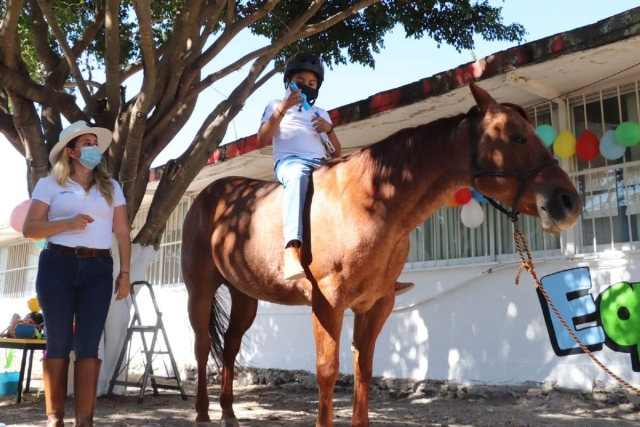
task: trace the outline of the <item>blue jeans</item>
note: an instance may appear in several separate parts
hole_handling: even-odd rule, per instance
[[[302,242],[303,220],[302,216],[310,177],[313,170],[323,164],[321,160],[303,158],[295,156],[287,156],[277,161],[275,165],[275,176],[278,181],[283,184],[283,217],[284,239],[285,245],[294,240]]]
[[[113,292],[113,258],[109,255],[97,258],[78,258],[74,255],[63,253],[45,248],[40,254],[36,284],[36,289],[44,320],[47,342],[46,358],[67,358],[73,347],[76,358],[98,358],[98,350]],[[75,337],[73,331],[73,320],[75,319]]]

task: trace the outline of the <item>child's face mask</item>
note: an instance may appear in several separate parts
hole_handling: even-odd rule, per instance
[[[296,83],[299,88],[300,88],[302,93],[305,94],[310,105],[313,105],[318,96],[318,89],[309,87],[309,86],[303,84],[297,83]]]

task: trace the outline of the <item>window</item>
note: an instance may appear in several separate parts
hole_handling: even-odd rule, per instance
[[[41,250],[30,240],[24,240],[19,243],[0,248],[0,297],[4,299],[23,298],[35,295],[35,283],[36,279],[39,254]]]
[[[170,288],[182,286],[183,280],[180,261],[183,223],[191,203],[191,199],[185,197],[178,205],[167,221],[165,229],[162,236],[160,246],[155,259],[148,268],[146,276],[146,280],[155,285],[159,285],[163,288]],[[136,217],[132,231],[134,236],[143,226],[148,214],[148,210],[141,210]]]
[[[626,149],[622,159],[608,160],[601,156],[590,162],[582,161],[576,157],[572,159],[572,174],[582,197],[585,208],[580,226],[581,248],[583,253],[597,252],[608,248],[627,249],[635,249],[639,240],[640,212],[640,144]],[[574,133],[577,137],[585,130],[591,131],[600,139],[606,131],[615,129],[619,124],[626,121],[638,122],[639,116],[638,82],[604,91],[572,98],[568,102],[570,110]]]

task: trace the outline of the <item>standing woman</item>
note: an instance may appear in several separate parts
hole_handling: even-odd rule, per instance
[[[92,426],[101,361],[98,357],[98,349],[111,299],[114,266],[111,254],[112,231],[117,239],[120,262],[119,272],[115,284],[116,301],[125,298],[130,290],[130,261],[131,243],[124,195],[118,183],[109,177],[102,156],[112,142],[112,133],[107,129],[88,126],[85,122],[75,122],[61,132],[59,141],[50,152],[49,159],[53,167],[50,175],[39,180],[32,194],[32,201],[23,228],[24,237],[35,239],[47,238],[47,246],[41,253],[39,261],[36,288],[46,327],[47,349],[43,365],[47,422],[46,427],[63,427],[64,411],[67,393],[67,377],[70,350],[75,350],[74,390],[76,426]]]

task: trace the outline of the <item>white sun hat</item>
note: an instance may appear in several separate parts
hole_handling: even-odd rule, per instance
[[[49,160],[52,166],[57,162],[63,150],[69,142],[69,141],[78,136],[86,134],[92,134],[96,135],[98,142],[98,147],[103,154],[108,148],[112,141],[112,132],[105,128],[89,126],[85,121],[78,121],[73,123],[61,131],[59,140],[52,149],[49,155]]]

